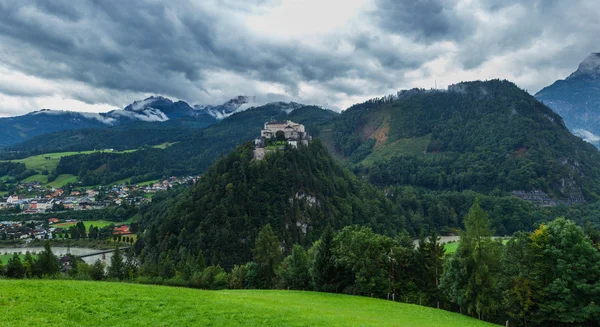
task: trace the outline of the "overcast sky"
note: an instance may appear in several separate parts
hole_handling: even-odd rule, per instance
[[[125,106],[134,100],[155,94],[183,100],[193,104],[216,104],[238,95],[254,95],[263,101],[284,100],[321,105],[341,111],[354,103],[413,87],[432,88],[437,81],[438,89],[465,80],[500,78],[511,80],[532,94],[555,80],[568,76],[589,53],[600,51],[600,1],[592,0],[298,0],[181,0],[167,1],[145,0],[66,0],[62,1],[0,0],[0,116],[16,115],[43,108],[89,111],[104,111]]]

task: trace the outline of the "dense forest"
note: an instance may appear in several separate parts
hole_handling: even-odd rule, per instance
[[[351,107],[335,120],[332,138],[336,151],[345,157],[356,173],[367,176],[370,182],[380,186],[403,185],[421,186],[433,190],[473,190],[481,193],[541,190],[556,198],[572,202],[597,200],[600,186],[599,153],[593,146],[572,135],[565,126],[561,117],[510,82],[495,80],[494,81],[461,83],[443,91],[414,90],[401,92],[394,96],[373,100]]]
[[[19,159],[34,155],[53,152],[80,151],[99,149],[109,149],[122,150],[135,149],[167,142],[177,142],[182,140],[188,135],[197,130],[216,123],[204,117],[198,118],[186,117],[160,122],[139,122],[111,127],[70,130],[59,131],[38,136],[19,144],[5,148],[0,154],[1,159]]]
[[[407,223],[405,213],[387,199],[383,193],[360,181],[333,159],[319,141],[314,141],[309,147],[290,148],[271,154],[263,161],[257,161],[252,158],[253,144],[247,143],[214,164],[189,191],[181,193],[177,198],[153,199],[153,204],[149,209],[143,210],[140,224],[146,228],[143,239],[145,246],[143,258],[148,265],[166,256],[175,262],[181,259],[179,249],[208,252],[207,262],[229,267],[250,260],[252,245],[261,226],[270,224],[288,247],[295,243],[306,245],[315,240],[327,225],[337,228],[353,224],[368,226],[381,233],[392,235],[405,231]]]

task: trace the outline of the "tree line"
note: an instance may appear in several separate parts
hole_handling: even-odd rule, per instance
[[[488,215],[477,200],[464,218],[465,226],[456,252],[447,254],[434,229],[428,237],[422,235],[416,243],[406,234],[391,236],[378,234],[368,227],[352,225],[336,231],[328,225],[316,241],[306,246],[298,244],[285,245],[270,224],[263,226],[253,244],[251,261],[225,269],[217,263],[208,265],[205,257],[212,254],[180,247],[178,259],[162,254],[158,261],[143,259],[143,244],[139,241],[124,254],[117,245],[108,268],[100,261],[90,265],[73,258],[61,265],[47,243],[37,259],[28,253],[23,260],[16,253],[5,266],[0,265],[0,276],[11,278],[66,278],[92,280],[108,280],[169,285],[208,289],[286,289],[331,292],[374,297],[454,311],[495,323],[509,321],[511,326],[595,326],[600,316],[600,231],[588,225],[585,229],[562,217],[541,225],[531,233],[517,232],[506,242],[494,239]]]

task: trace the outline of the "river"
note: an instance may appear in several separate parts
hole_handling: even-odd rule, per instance
[[[24,247],[20,248],[0,248],[0,254],[9,254],[18,253],[25,254],[26,250],[32,253],[38,253],[43,251],[45,249],[42,247]],[[87,264],[92,264],[98,259],[99,259],[108,265],[109,264],[112,253],[106,253],[97,255],[85,257],[83,259]],[[77,256],[89,254],[103,251],[104,250],[96,249],[84,248],[70,247],[70,253]],[[68,253],[69,248],[65,247],[51,247],[52,251],[56,256],[60,257]]]

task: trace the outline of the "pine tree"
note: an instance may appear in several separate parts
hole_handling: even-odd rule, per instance
[[[118,242],[117,244],[111,258],[111,263],[108,269],[108,277],[117,279],[122,280],[125,276],[125,267],[122,255],[119,248]]]
[[[435,306],[439,308],[441,294],[439,286],[440,282],[440,278],[443,271],[443,259],[445,255],[445,248],[443,244],[439,243],[440,239],[437,234],[437,232],[434,228],[428,240],[424,247],[424,263],[427,282],[425,286],[426,292],[435,302]]]
[[[20,257],[18,253],[14,253],[12,258],[9,259],[7,263],[6,270],[6,276],[10,278],[23,278],[25,273],[24,270]]]
[[[497,286],[500,275],[500,266],[501,244],[491,239],[493,233],[490,228],[490,222],[486,212],[481,208],[479,199],[476,200],[464,220],[465,232],[461,233],[460,243],[455,254],[449,260],[446,264],[442,284],[450,300],[458,304],[461,308],[465,308],[468,314],[476,316],[480,319],[485,319],[489,315],[495,313],[498,308],[500,301],[499,291]]]
[[[38,268],[39,266],[39,271],[42,276],[44,275],[51,276],[58,274],[60,270],[60,264],[57,257],[53,253],[50,246],[50,242],[46,241],[44,245],[44,251],[40,252],[37,262]]]
[[[313,245],[313,260],[310,273],[314,289],[317,291],[321,291],[328,292],[335,291],[334,281],[336,277],[336,272],[333,254],[333,247],[334,233],[332,228],[329,225],[324,231],[319,240]]]
[[[273,280],[276,275],[276,271],[281,263],[282,257],[279,240],[273,231],[270,224],[267,224],[259,233],[257,238],[253,256],[254,261],[257,265],[258,271],[258,275],[259,287],[268,289],[273,287]]]

